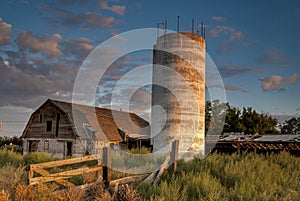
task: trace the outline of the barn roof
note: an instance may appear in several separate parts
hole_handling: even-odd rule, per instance
[[[77,136],[83,139],[95,138],[99,140],[118,141],[123,141],[124,136],[122,136],[122,133],[128,134],[135,134],[151,136],[150,135],[149,123],[145,120],[137,115],[133,113],[129,112],[118,111],[110,109],[94,107],[67,102],[50,99],[48,99],[44,104],[48,102],[49,103],[55,106],[60,110],[65,113],[73,126],[73,129]],[[89,136],[90,131],[94,131],[95,136]]]

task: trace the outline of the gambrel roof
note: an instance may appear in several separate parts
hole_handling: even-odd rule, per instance
[[[26,131],[31,121],[33,115],[41,108],[46,104],[50,104],[57,108],[61,112],[65,114],[68,118],[72,126],[72,128],[76,136],[82,139],[96,138],[97,140],[118,141],[123,141],[124,137],[123,134],[127,135],[134,134],[139,135],[145,137],[150,136],[150,131],[149,124],[147,121],[135,114],[130,112],[126,112],[103,108],[89,106],[77,104],[73,104],[69,102],[60,101],[51,99],[48,99],[45,103],[36,110],[31,116],[22,136],[24,138],[26,138]],[[93,132],[95,136],[88,136],[88,131]]]

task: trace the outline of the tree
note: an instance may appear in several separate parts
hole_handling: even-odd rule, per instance
[[[281,127],[281,133],[284,134],[296,134],[300,133],[300,117],[296,118],[294,117],[290,119],[285,121],[283,125],[279,126]]]
[[[260,126],[259,131],[260,129],[260,134],[279,134],[279,132],[276,128],[278,124],[277,120],[270,115],[268,115],[263,113],[261,114],[260,115]]]
[[[205,134],[207,134],[208,130],[210,125],[211,115],[212,110],[211,103],[210,101],[206,101],[205,108]]]
[[[229,105],[229,103],[227,103],[226,106],[227,107],[226,114],[226,118],[223,132],[241,132],[245,130],[245,128],[241,121],[241,111],[237,108]]]
[[[257,133],[262,135],[265,134],[279,134],[279,132],[276,128],[278,124],[277,120],[268,114],[262,113],[260,114],[250,107],[244,107],[242,111],[238,108],[232,106],[228,103],[221,103],[218,99],[211,102],[207,100],[205,107],[205,134],[213,135],[226,132],[243,132],[246,134],[255,134]],[[300,132],[300,119],[299,117],[297,121],[295,120],[287,122],[284,128],[289,129],[289,133],[294,132]],[[225,123],[223,128],[224,119],[225,117]],[[289,125],[292,124],[293,126]]]
[[[206,134],[211,135],[216,135],[221,134],[223,130],[224,122],[226,115],[226,104],[224,103],[220,103],[220,101],[218,100],[214,100],[211,102],[206,102],[205,120],[207,120],[205,123],[205,128]]]

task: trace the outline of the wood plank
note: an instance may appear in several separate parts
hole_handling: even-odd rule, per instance
[[[30,185],[30,180],[33,178],[34,172],[35,171],[29,170],[28,175],[28,181]]]
[[[34,170],[34,171],[43,176],[49,175],[51,174],[47,171],[43,169],[38,169]]]
[[[93,155],[89,155],[91,156],[87,156],[81,157],[68,159],[56,161],[49,162],[37,164],[34,164],[30,165],[30,170],[42,169],[54,167],[66,165],[78,163],[94,160],[97,160],[97,157]]]
[[[75,186],[74,184],[65,180],[57,180],[54,182],[56,182],[64,186],[68,187]]]
[[[150,175],[148,174],[143,174],[141,175],[136,175],[122,178],[110,181],[109,185],[111,186],[121,184],[130,183],[138,180],[142,180],[148,176]]]
[[[71,170],[63,172],[52,174],[47,175],[42,177],[31,178],[29,182],[31,186],[32,185],[37,184],[43,182],[47,182],[61,180],[65,179],[78,175],[91,172],[98,171],[101,166],[102,165],[96,165],[96,166],[80,168],[80,169]]]

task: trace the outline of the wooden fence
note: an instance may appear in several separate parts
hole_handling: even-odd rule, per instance
[[[68,187],[75,185],[66,179],[68,179],[75,176],[93,172],[97,172],[98,176],[98,180],[103,179],[104,183],[107,187],[110,185],[115,185],[132,182],[136,180],[146,178],[150,174],[144,174],[131,176],[118,179],[114,180],[111,180],[111,165],[112,161],[111,154],[111,149],[108,147],[104,147],[103,150],[102,160],[100,162],[99,157],[93,155],[56,161],[30,165],[28,176],[29,185],[33,185],[41,183],[50,182],[55,182],[59,184]],[[171,151],[165,162],[161,165],[161,169],[156,172],[161,172],[168,167],[168,164],[171,164],[174,171],[176,168],[178,155],[178,151],[179,141],[175,140],[172,144]],[[51,173],[46,169],[61,167],[61,166],[72,165],[81,163],[90,161],[97,161],[97,164],[92,166],[86,166],[73,169],[56,173]],[[86,184],[81,187],[87,186],[89,184]]]
[[[77,175],[81,175],[85,173],[96,172],[96,171],[100,172],[101,170],[102,165],[98,162],[98,164],[93,166],[79,168],[56,173],[49,173],[46,169],[58,167],[67,165],[71,165],[79,163],[87,162],[88,161],[96,160],[98,159],[94,156],[86,156],[78,158],[73,158],[69,159],[56,161],[30,165],[30,169],[28,175],[29,186],[30,185],[32,185],[41,183],[54,181],[64,186],[74,186],[74,184],[66,180],[67,179],[73,177]],[[37,172],[40,176],[37,176],[33,173]]]

